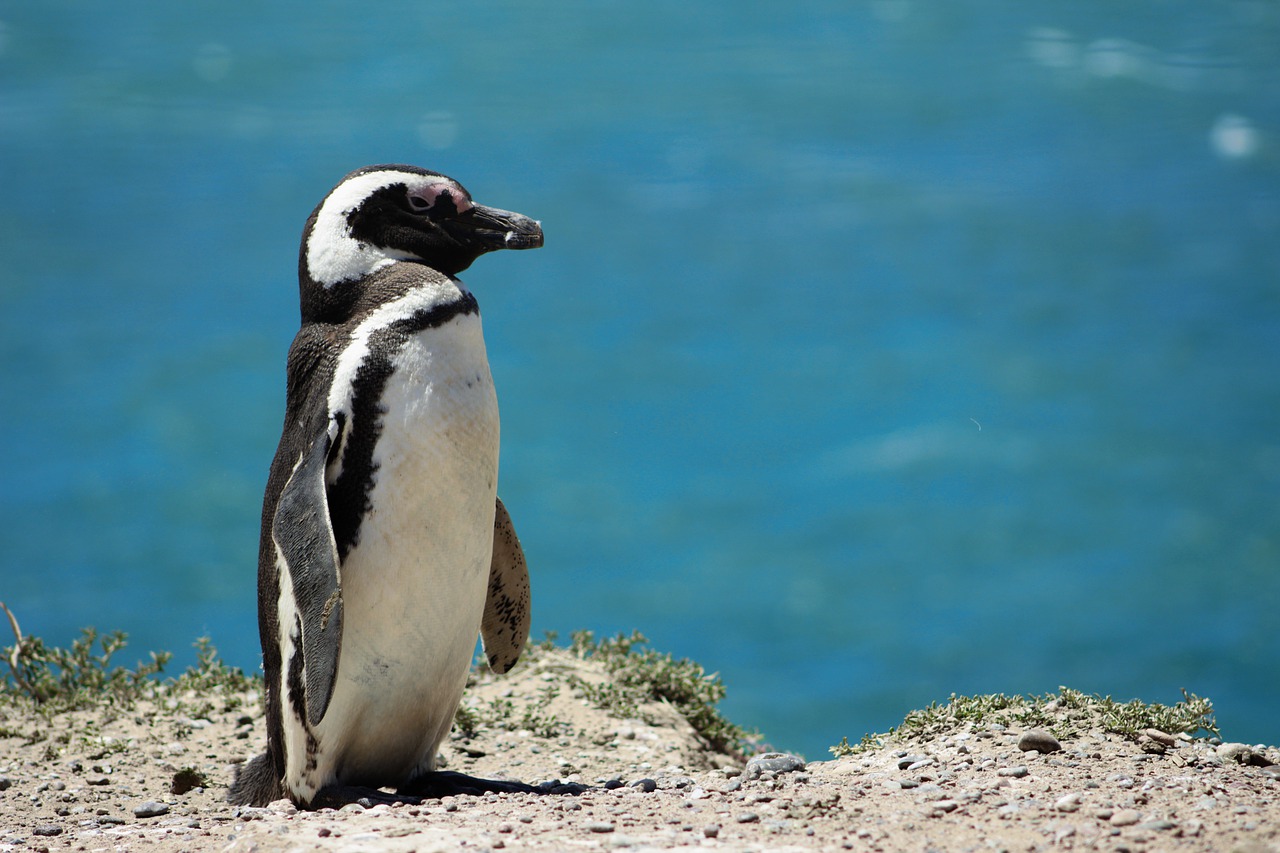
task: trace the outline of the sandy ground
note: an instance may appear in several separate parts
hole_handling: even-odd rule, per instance
[[[566,679],[569,673],[595,683],[606,677],[598,664],[553,651],[504,678],[482,677],[465,700],[481,715],[501,710],[510,723],[482,725],[471,738],[456,732],[443,751],[447,767],[474,775],[537,782],[559,779],[587,786],[581,793],[462,796],[416,803],[302,812],[283,801],[262,809],[229,807],[224,800],[236,764],[262,749],[265,735],[256,695],[193,694],[143,702],[126,712],[78,711],[45,718],[29,710],[0,704],[0,850],[308,851],[580,850],[639,849],[928,851],[933,850],[1280,851],[1280,767],[1280,752],[1156,736],[1142,744],[1100,730],[1086,731],[1047,754],[1018,747],[1025,732],[1014,726],[963,724],[927,740],[896,742],[837,760],[766,763],[772,770],[709,749],[674,708],[656,703],[640,709],[639,719],[617,719],[589,705]]]

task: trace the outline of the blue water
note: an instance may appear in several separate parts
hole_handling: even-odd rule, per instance
[[[369,162],[412,162],[459,177],[479,200],[543,219],[546,248],[484,257],[464,276],[481,301],[503,413],[502,492],[524,541],[535,579],[535,630],[644,631],[659,649],[699,660],[728,684],[725,713],[781,746],[821,758],[829,744],[898,723],[905,711],[956,692],[1047,692],[1059,686],[1172,703],[1184,688],[1215,699],[1226,737],[1276,743],[1280,658],[1280,6],[1261,2],[1163,4],[842,2],[783,4],[657,2],[276,4],[243,15],[218,2],[91,4],[44,0],[0,10],[0,392],[4,404],[0,592],[28,632],[65,644],[85,625],[129,631],[131,660],[168,648],[190,663],[189,642],[206,633],[233,664],[257,666],[254,583],[261,492],[282,416],[284,354],[296,327],[296,240],[308,211],[344,172]]]

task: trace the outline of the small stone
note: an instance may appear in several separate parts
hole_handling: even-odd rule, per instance
[[[931,804],[931,808],[937,812],[942,813],[948,813],[955,810],[959,804],[956,800],[950,799],[943,799],[935,801]]]
[[[167,814],[170,810],[168,805],[152,801],[148,801],[141,804],[133,809],[133,814],[138,818],[147,818],[161,816]]]
[[[629,787],[647,793],[651,793],[657,789],[657,785],[656,781],[650,778],[644,778],[631,782]]]
[[[799,757],[791,754],[777,753],[768,753],[755,757],[748,761],[743,773],[744,778],[753,780],[758,778],[765,772],[776,774],[791,772],[805,769],[805,762]]]
[[[1274,764],[1261,768],[1262,774],[1274,780],[1280,781],[1280,764]]]
[[[897,767],[901,770],[906,770],[917,763],[925,761],[930,761],[929,757],[918,755],[907,755],[898,759]]]
[[[717,838],[721,828],[719,825],[714,824],[708,825],[703,828],[703,836],[709,838]]]
[[[1142,734],[1154,741],[1162,744],[1167,747],[1175,747],[1177,744],[1177,739],[1173,736],[1160,730],[1152,728],[1142,730]]]
[[[1216,748],[1216,754],[1221,758],[1227,761],[1233,761],[1243,764],[1250,764],[1254,754],[1253,749],[1248,745],[1241,743],[1224,743]]]
[[[62,826],[55,824],[37,825],[33,830],[34,835],[47,837],[56,836],[62,834],[63,830]]]
[[[1141,820],[1141,815],[1138,811],[1131,809],[1121,809],[1114,812],[1108,821],[1111,825],[1119,827],[1135,825]]]
[[[1003,777],[1021,778],[1029,775],[1029,770],[1024,764],[1011,767],[999,768],[996,775]]]
[[[605,782],[604,787],[608,790],[614,790],[623,787],[624,783],[618,777],[613,779],[610,779]]]
[[[1055,802],[1054,807],[1057,811],[1066,812],[1074,812],[1079,810],[1081,805],[1081,795],[1078,793],[1071,793],[1060,798]]]
[[[13,785],[12,781],[9,777],[5,776],[0,776],[0,791],[4,791],[8,789]]]
[[[607,822],[588,822],[585,827],[589,832],[602,834],[607,833],[615,832],[615,825]]]
[[[754,823],[760,820],[759,815],[753,812],[745,812],[738,815],[735,819],[738,823]]]
[[[1023,733],[1017,741],[1017,748],[1022,751],[1034,751],[1042,753],[1050,753],[1060,751],[1062,747],[1059,741],[1050,733],[1041,729],[1030,729]]]
[[[1139,824],[1137,829],[1163,831],[1172,829],[1177,825],[1171,821],[1164,819],[1154,819]]]

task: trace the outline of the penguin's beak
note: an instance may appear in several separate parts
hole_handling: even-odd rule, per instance
[[[544,239],[540,223],[521,214],[481,205],[474,205],[466,214],[451,220],[444,220],[438,224],[458,243],[474,248],[480,253],[503,249],[526,249],[542,247]]]

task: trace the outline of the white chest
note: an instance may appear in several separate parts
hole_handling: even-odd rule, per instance
[[[440,740],[447,734],[474,654],[491,559],[499,443],[498,409],[478,315],[467,314],[410,336],[393,355],[383,392],[369,509],[361,522],[358,539],[339,568],[345,616],[336,688],[326,716],[315,731],[320,747],[317,766],[306,774],[319,786],[335,776],[346,780],[403,778],[431,763]]]

